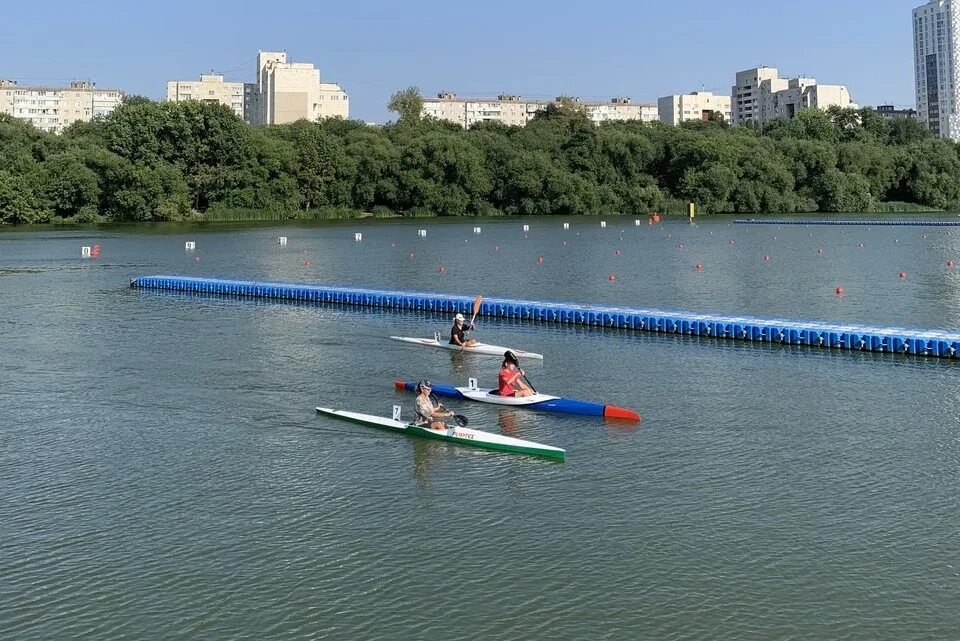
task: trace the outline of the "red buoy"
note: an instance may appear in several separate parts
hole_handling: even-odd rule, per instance
[[[412,252],[410,253],[409,254],[409,258],[414,258],[415,256],[416,255]]]
[[[907,274],[904,271],[900,271],[899,274],[899,278],[902,280],[906,279]]]
[[[441,265],[440,266],[438,270],[439,273],[444,273],[445,271],[445,266]]]
[[[304,262],[304,266],[309,266],[311,265],[311,261],[309,260],[305,260]]]
[[[616,280],[616,279],[615,275],[611,273],[608,277],[608,280],[611,281],[611,282]]]
[[[695,265],[695,269],[698,270],[702,270],[703,266],[701,263],[696,263]]]
[[[763,259],[765,262],[770,260],[770,256],[769,255],[765,255],[764,254]]]
[[[543,257],[541,256],[537,256],[536,261],[538,264],[542,264],[543,262]]]
[[[953,268],[954,266],[954,262],[951,258],[950,260],[948,260],[946,264],[948,268]]]
[[[616,249],[615,251],[615,255],[621,255],[621,251],[620,249]]]
[[[835,291],[836,295],[841,296],[844,294],[844,288],[841,286],[836,286]]]

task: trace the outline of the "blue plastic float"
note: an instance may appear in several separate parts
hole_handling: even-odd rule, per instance
[[[836,324],[750,317],[737,317],[646,309],[490,298],[484,298],[479,314],[484,316],[643,331],[787,345],[801,345],[855,351],[906,354],[945,358],[957,358],[960,351],[960,333],[920,329]],[[142,276],[131,280],[131,287],[137,288],[220,295],[315,302],[319,303],[447,313],[471,313],[474,300],[472,296],[341,287],[322,285],[294,284],[169,276]]]
[[[819,225],[862,226],[930,226],[951,227],[960,226],[960,221],[915,221],[893,220],[888,221],[880,220],[783,220],[757,219],[738,219],[733,221],[736,224],[792,225]]]

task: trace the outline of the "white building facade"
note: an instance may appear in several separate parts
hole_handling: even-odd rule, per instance
[[[170,102],[177,102],[193,100],[224,105],[232,109],[240,118],[244,118],[244,82],[225,82],[222,75],[205,74],[200,76],[200,81],[168,81],[167,86],[166,100]]]
[[[257,80],[255,84],[247,84],[244,89],[244,102],[248,121],[254,124],[282,124],[304,119],[312,121],[330,117],[348,118],[349,114],[349,100],[345,91],[337,83],[322,83],[319,70],[310,63],[289,62],[286,52],[268,52],[260,51],[257,58]]]
[[[124,94],[120,89],[102,89],[89,82],[72,82],[69,87],[39,87],[21,86],[11,80],[0,80],[0,113],[5,113],[29,122],[37,128],[47,132],[60,133],[67,127],[75,122],[86,122],[98,117],[104,117],[110,114],[122,103]]]
[[[541,100],[525,100],[516,95],[502,94],[495,98],[458,98],[456,94],[444,92],[434,99],[424,99],[422,115],[458,124],[467,128],[479,122],[497,122],[510,126],[525,126],[540,112],[552,104],[558,105],[566,98],[558,97],[555,101]],[[607,102],[588,102],[572,99],[577,106],[583,109],[585,115],[594,123],[625,120],[640,120],[644,122],[652,122],[657,120],[657,106],[652,104],[634,103],[628,98],[616,97]]]
[[[803,109],[816,109],[825,110],[833,106],[844,108],[857,108],[857,104],[853,102],[846,86],[818,84],[815,78],[799,77],[790,79],[780,78],[776,68],[768,67],[760,67],[736,73],[736,85],[732,88],[731,103],[734,124],[745,124],[751,122],[762,124],[774,119],[792,119]]]
[[[658,115],[660,122],[675,126],[687,121],[707,121],[714,112],[720,114],[726,122],[731,122],[731,96],[716,95],[710,92],[694,92],[689,94],[665,96],[658,99]]]
[[[759,119],[760,97],[760,87],[762,82],[769,81],[769,90],[774,91],[786,88],[787,81],[779,78],[779,71],[775,68],[765,66],[742,71],[736,73],[735,84],[731,91],[731,124],[740,125]]]
[[[960,98],[960,70],[957,63],[960,58],[960,21],[955,11],[960,7],[952,0],[932,0],[913,10],[913,24],[917,110],[920,118],[936,136],[960,141],[960,116],[957,111]]]

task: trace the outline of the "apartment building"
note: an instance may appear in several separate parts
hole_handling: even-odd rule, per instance
[[[658,99],[658,114],[660,122],[675,126],[687,121],[707,121],[714,112],[720,114],[726,122],[731,122],[731,96],[716,95],[711,92],[694,92],[689,94],[665,96]]]
[[[761,83],[760,123],[779,118],[792,119],[802,109],[818,109],[825,110],[833,105],[843,108],[858,107],[851,99],[847,87],[840,85],[819,85],[814,78],[795,78],[787,81],[787,87],[778,91],[770,91],[768,82]]]
[[[879,105],[875,108],[875,112],[882,117],[889,120],[914,119],[918,118],[918,113],[915,109],[909,108],[899,109],[892,105]]]
[[[511,126],[524,126],[550,104],[559,104],[568,98],[559,97],[552,101],[544,100],[524,100],[518,95],[502,94],[495,98],[458,98],[455,93],[443,92],[434,99],[424,99],[422,115],[455,123],[467,128],[478,122],[492,121]],[[570,99],[583,109],[587,117],[595,123],[622,120],[640,120],[650,122],[657,120],[657,106],[650,104],[638,104],[625,97],[616,97],[607,102],[593,102]]]
[[[762,83],[767,82],[768,91],[778,91],[787,87],[787,80],[779,78],[779,71],[775,68],[763,66],[738,72],[735,77],[735,84],[731,91],[731,121],[735,126],[756,120],[759,115],[760,99],[760,88]]]
[[[268,52],[260,51],[257,58],[257,83],[244,86],[244,101],[248,121],[254,124],[282,124],[304,119],[312,121],[329,117],[349,117],[349,100],[345,91],[337,83],[322,83],[319,70],[310,63],[289,62],[286,52]]]
[[[957,7],[953,0],[932,0],[912,11],[914,46],[915,81],[917,105],[920,119],[926,124],[934,135],[960,141],[960,114],[957,109],[960,98],[960,70],[957,63],[960,56],[960,18],[956,14]]]
[[[790,79],[780,78],[776,68],[760,67],[736,73],[736,84],[733,88],[731,98],[733,120],[735,124],[744,124],[749,122],[764,123],[777,118],[792,118],[802,110],[811,108],[825,110],[832,106],[844,108],[857,108],[857,104],[852,101],[847,86],[818,84],[815,78],[799,77]]]
[[[122,103],[124,93],[118,89],[100,89],[90,82],[73,82],[67,87],[49,87],[21,86],[11,80],[0,80],[0,113],[5,113],[29,122],[39,129],[54,133],[61,133],[63,129],[78,121],[89,121],[94,118],[107,116]]]
[[[223,75],[205,74],[200,76],[200,81],[168,81],[167,86],[166,100],[170,102],[177,102],[194,100],[224,105],[232,109],[240,118],[244,118],[244,82],[225,82]]]

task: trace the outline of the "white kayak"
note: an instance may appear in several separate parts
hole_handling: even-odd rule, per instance
[[[496,356],[502,357],[507,350],[512,351],[518,358],[543,359],[543,355],[518,349],[482,343],[478,343],[470,347],[462,347],[441,341],[438,337],[430,338],[424,338],[391,336],[390,339],[412,344],[430,347],[474,353],[482,355]]]
[[[492,433],[461,427],[451,427],[441,430],[436,430],[395,420],[389,418],[327,408],[316,407],[317,413],[363,425],[430,439],[439,440],[477,448],[506,452],[539,456],[561,460],[565,460],[565,449]]]

